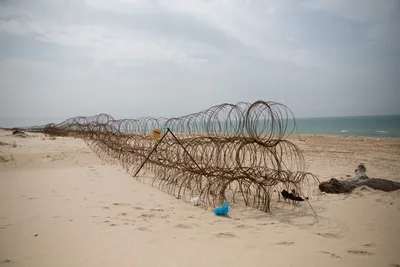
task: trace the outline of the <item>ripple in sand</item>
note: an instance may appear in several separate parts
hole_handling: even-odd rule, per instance
[[[253,226],[246,225],[242,224],[238,225],[235,227],[241,229],[246,229],[253,228]]]
[[[342,238],[342,236],[338,234],[334,233],[316,233],[317,235],[327,238],[333,238],[337,239]]]
[[[366,243],[368,244],[364,244],[361,246],[370,247],[374,247],[377,245],[373,243]]]
[[[184,224],[178,224],[173,226],[176,228],[181,229],[191,229],[192,227],[192,226]]]
[[[155,212],[163,212],[164,210],[160,208],[156,209],[150,209],[150,211]]]
[[[143,213],[139,216],[143,218],[148,219],[155,217],[155,215],[150,213],[151,214]]]
[[[6,229],[11,226],[13,225],[10,224],[3,224],[5,225],[0,225],[0,229],[2,230]]]
[[[127,207],[128,206],[132,206],[128,203],[113,203],[114,206],[123,206]]]
[[[341,257],[333,253],[326,251],[320,251],[321,253],[326,254],[334,258],[339,258]]]
[[[348,250],[348,253],[360,255],[373,255],[373,253],[367,252],[369,251],[361,250]]]
[[[274,244],[278,245],[293,245],[294,243],[295,242],[288,241],[285,241],[276,243]]]
[[[214,234],[216,237],[223,238],[234,238],[237,236],[234,233],[230,232],[222,232]]]

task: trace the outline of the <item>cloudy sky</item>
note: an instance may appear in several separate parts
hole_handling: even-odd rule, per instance
[[[104,112],[119,118],[134,118],[144,116],[178,116],[202,110],[216,104],[244,101],[269,100],[284,103],[299,117],[383,114],[400,114],[400,82],[400,0],[394,0],[196,0],[0,0],[0,125],[6,126],[24,123],[38,124],[80,115],[88,116]]]

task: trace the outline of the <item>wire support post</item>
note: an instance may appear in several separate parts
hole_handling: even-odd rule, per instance
[[[185,152],[194,163],[199,169],[202,173],[203,171],[203,170],[197,163],[194,159],[186,149],[181,142],[173,133],[170,129],[171,128],[167,128],[167,130],[162,137],[156,144],[152,150],[140,166],[135,173],[133,177],[136,177],[137,175],[143,167],[150,157],[155,151],[160,143],[161,143],[168,133],[170,133],[172,136],[183,149]]]

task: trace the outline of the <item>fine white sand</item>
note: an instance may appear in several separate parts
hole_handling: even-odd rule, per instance
[[[0,266],[87,266],[152,266],[182,266],[186,267],[209,266],[275,266],[400,266],[400,191],[387,193],[363,187],[348,195],[335,195],[321,194],[316,187],[309,202],[318,215],[317,219],[306,201],[295,208],[283,202],[275,204],[272,212],[268,214],[252,209],[232,205],[229,218],[215,216],[212,212],[191,205],[135,180],[118,165],[110,165],[100,160],[81,139],[57,138],[53,140],[40,134],[30,134],[25,138],[14,136],[9,132],[0,130],[0,145]],[[329,136],[315,136],[307,135],[293,141],[303,150],[309,170],[317,175],[321,181],[334,177],[339,178],[354,175],[354,170],[361,161],[366,164],[369,176],[396,180],[400,179],[400,139]]]

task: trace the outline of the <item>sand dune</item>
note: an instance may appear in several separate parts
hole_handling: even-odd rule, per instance
[[[385,193],[366,188],[359,188],[349,195],[334,195],[320,194],[317,189],[311,191],[309,202],[314,210],[305,202],[296,207],[291,206],[284,202],[277,203],[270,214],[231,203],[229,217],[217,217],[213,213],[191,205],[135,180],[119,166],[102,162],[82,140],[70,138],[51,138],[38,134],[30,134],[26,137],[16,137],[5,131],[0,131],[0,265],[11,266],[173,266],[341,266],[400,266],[400,192]],[[292,139],[303,150],[309,170],[317,175],[321,181],[351,175],[359,162],[367,164],[368,176],[399,180],[400,166],[400,139],[383,139],[359,137],[321,136],[307,136]]]

